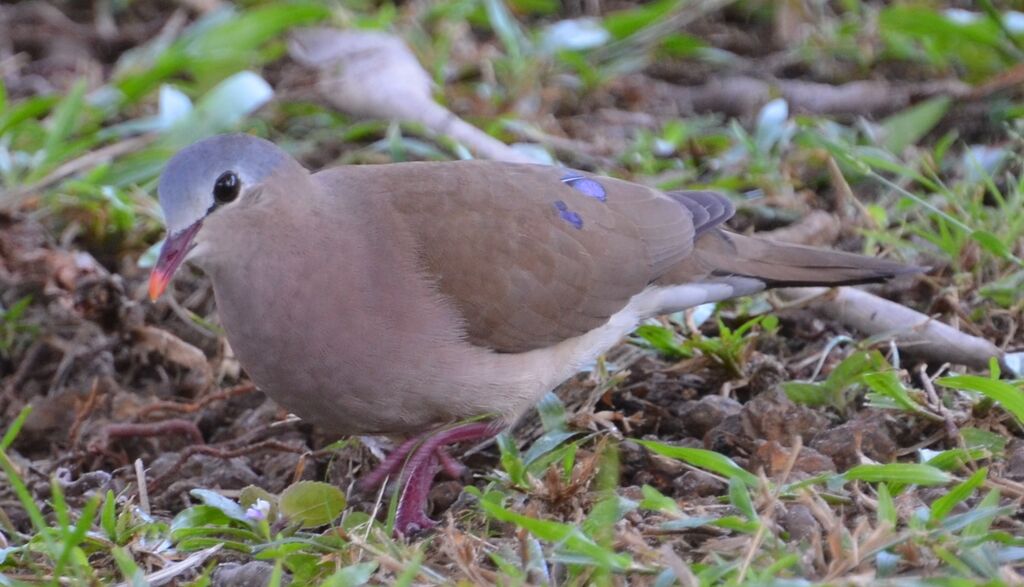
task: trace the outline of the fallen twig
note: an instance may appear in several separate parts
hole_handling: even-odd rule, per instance
[[[138,457],[133,464],[137,482],[140,508],[146,515],[150,515],[151,511],[147,488],[146,478],[144,465],[142,459]]]
[[[800,114],[862,116],[869,117],[882,116],[902,109],[921,99],[936,96],[950,96],[956,98],[968,98],[972,87],[957,80],[941,80],[929,82],[895,83],[884,81],[856,81],[838,85],[787,79],[763,80],[745,75],[711,79],[702,86],[682,87],[662,82],[658,83],[661,92],[673,99],[682,113],[719,112],[736,117],[753,117],[765,103],[777,97],[785,98],[792,112]]]
[[[212,403],[251,393],[257,388],[251,382],[237,385],[227,389],[207,394],[196,401],[187,403],[161,400],[142,407],[137,414],[138,418],[142,419],[155,412],[165,411],[186,414],[193,413]]]
[[[203,444],[205,441],[197,426],[192,421],[181,419],[171,419],[149,423],[121,423],[108,425],[105,429],[105,436],[108,442],[112,439],[117,438],[146,437],[177,435],[184,435],[197,444]]]
[[[305,448],[296,447],[276,440],[267,440],[254,444],[234,449],[228,449],[199,444],[190,446],[184,449],[175,463],[162,474],[151,481],[148,487],[150,492],[155,492],[159,489],[171,478],[177,475],[191,457],[200,454],[222,459],[230,459],[255,453],[260,451],[267,450],[297,454],[302,454],[308,452]]]
[[[929,401],[933,409],[937,411],[943,418],[946,434],[948,439],[961,445],[965,445],[959,433],[959,428],[952,414],[945,406],[939,397],[932,382],[927,372],[927,366],[922,364],[916,370]]]
[[[900,348],[924,360],[941,363],[946,362],[960,364],[977,369],[986,369],[990,359],[994,357],[1002,361],[1003,352],[989,341],[964,333],[915,310],[855,288],[843,287],[831,290],[823,287],[810,288],[785,288],[776,291],[784,301],[810,300],[809,305],[819,313],[867,335],[892,337]]]
[[[214,546],[191,554],[183,560],[169,565],[158,571],[148,574],[144,578],[144,583],[155,587],[169,583],[181,575],[193,569],[200,567],[204,562],[223,548],[224,544],[215,544]],[[120,583],[117,587],[127,587],[130,583]]]
[[[328,28],[309,28],[294,33],[289,44],[290,55],[299,63],[318,72],[317,88],[322,97],[339,110],[362,116],[417,122],[438,133],[449,136],[484,158],[524,163],[536,163],[533,159],[485,133],[434,101],[431,95],[432,80],[400,37],[384,33],[368,31],[344,31]]]

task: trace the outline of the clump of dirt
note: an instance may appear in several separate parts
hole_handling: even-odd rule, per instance
[[[287,420],[287,414],[248,383],[218,337],[206,335],[184,320],[182,311],[164,301],[155,305],[142,301],[144,272],[122,275],[110,273],[86,251],[65,249],[52,241],[46,228],[28,217],[4,215],[0,217],[0,302],[9,309],[23,299],[27,305],[16,321],[8,325],[10,343],[0,351],[0,421],[12,422],[26,405],[33,406],[11,450],[22,463],[27,483],[43,498],[49,491],[51,475],[56,475],[70,501],[97,491],[118,490],[139,482],[131,463],[140,458],[144,464],[151,505],[156,511],[176,512],[193,487],[237,489],[253,484],[278,492],[297,479],[321,478],[327,457],[314,451],[331,439],[319,438],[308,425]],[[208,287],[202,277],[186,275],[182,288],[195,294]],[[194,296],[193,310],[213,310],[208,296]],[[0,499],[13,498],[7,485],[0,487]],[[361,451],[353,449],[352,458],[362,459]]]

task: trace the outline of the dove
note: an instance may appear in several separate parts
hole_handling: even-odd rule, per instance
[[[595,360],[648,318],[781,286],[833,286],[880,282],[921,268],[866,256],[774,242],[731,232],[723,226],[735,211],[727,197],[708,191],[662,192],[643,185],[560,167],[480,160],[339,166],[312,173],[276,145],[253,135],[235,134],[207,138],[178,152],[164,169],[157,187],[168,233],[150,277],[149,294],[155,301],[186,259],[211,279],[219,317],[234,352],[255,384],[283,407],[329,433],[340,435],[385,435],[404,440],[362,484],[369,488],[397,476],[400,494],[394,529],[405,536],[434,526],[426,511],[429,490],[440,468],[457,475],[460,466],[444,451],[452,443],[486,440],[509,426],[548,392]]]

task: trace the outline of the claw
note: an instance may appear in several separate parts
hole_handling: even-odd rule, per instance
[[[379,467],[361,480],[356,486],[362,491],[378,487],[388,478],[402,470],[400,481],[402,485],[395,520],[395,532],[401,536],[410,537],[433,528],[438,525],[425,514],[430,490],[439,469],[456,479],[461,478],[468,471],[444,450],[444,446],[461,442],[489,438],[497,433],[499,428],[487,422],[474,422],[427,434],[407,440],[392,452]]]

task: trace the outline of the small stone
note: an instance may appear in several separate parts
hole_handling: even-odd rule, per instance
[[[707,432],[721,423],[728,416],[739,414],[742,409],[741,404],[731,398],[720,395],[707,395],[696,401],[685,402],[681,405],[678,416],[684,429],[689,436],[703,439]]]
[[[814,536],[820,536],[821,532],[821,526],[815,518],[808,507],[802,504],[786,504],[784,513],[779,521],[781,525],[790,536],[791,541],[811,543]]]
[[[674,480],[672,486],[676,489],[677,495],[684,498],[705,497],[724,495],[728,487],[726,483],[707,473],[700,471],[690,470]]]
[[[729,455],[733,455],[740,451],[747,451],[752,444],[744,432],[740,414],[735,414],[726,417],[716,426],[707,432],[703,439],[704,448]]]
[[[244,564],[234,563],[222,563],[214,570],[211,583],[214,587],[261,587],[269,585],[274,567],[271,563],[260,561],[251,561]],[[282,576],[280,584],[284,586],[289,585],[292,581],[291,575],[286,572]]]
[[[744,431],[749,438],[769,441],[773,440],[787,445],[793,437],[800,435],[806,444],[817,434],[829,426],[829,419],[813,409],[795,404],[785,394],[781,389],[776,388],[772,391],[760,394],[744,405],[741,415]]]
[[[436,513],[447,511],[457,500],[463,489],[463,484],[459,481],[443,481],[435,484],[431,489],[429,495],[429,499],[432,506],[432,511]]]
[[[811,441],[810,447],[831,458],[840,473],[861,464],[858,450],[871,460],[881,463],[888,463],[894,460],[897,447],[884,421],[856,419],[832,428],[820,431]]]
[[[1015,439],[1006,446],[1005,476],[1010,479],[1017,481],[1024,481],[1024,440]]]
[[[751,463],[752,469],[763,468],[769,477],[773,477],[783,474],[792,456],[792,448],[784,446],[778,442],[774,441],[759,441],[757,449],[752,456]],[[829,471],[834,472],[836,468],[832,460],[827,456],[810,447],[802,447],[793,464],[791,475],[798,473],[813,475]]]
[[[748,365],[748,386],[754,396],[770,391],[788,379],[788,374],[784,365],[775,357],[768,355],[757,355]],[[779,340],[776,338],[771,336],[771,340]]]
[[[646,465],[649,452],[637,443],[631,440],[623,440],[618,446],[620,463],[624,466],[633,466],[640,467]]]
[[[653,471],[672,478],[680,476],[687,470],[685,465],[680,461],[676,459],[656,454],[652,454],[650,460],[650,467]]]

